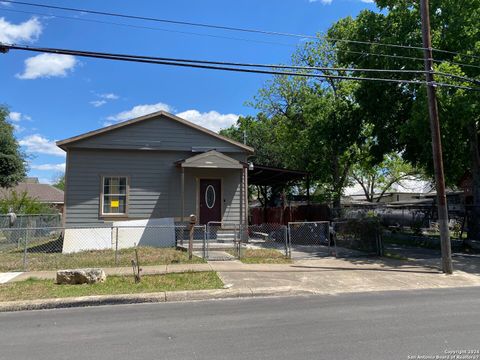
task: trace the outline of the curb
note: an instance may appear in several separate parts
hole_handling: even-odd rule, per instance
[[[205,300],[224,299],[261,297],[284,296],[311,295],[316,293],[313,291],[299,288],[285,287],[267,287],[263,288],[253,288],[225,289],[182,291],[173,291],[153,293],[110,295],[89,296],[66,298],[33,300],[0,302],[0,312],[8,312],[30,310],[39,310],[68,308],[110,305],[150,303],[193,301]]]

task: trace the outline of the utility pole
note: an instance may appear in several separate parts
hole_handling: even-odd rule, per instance
[[[435,84],[433,73],[433,56],[431,43],[429,5],[428,0],[420,0],[423,45],[424,49],[424,60],[426,75],[428,103],[432,141],[432,146],[434,167],[437,196],[437,205],[440,235],[442,260],[442,271],[447,274],[452,274],[453,270],[451,254],[451,247],[448,223],[448,214],[445,185],[442,151],[440,128]]]

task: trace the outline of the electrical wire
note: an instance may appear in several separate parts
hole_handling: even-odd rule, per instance
[[[54,18],[84,22],[95,23],[140,29],[151,30],[189,35],[202,36],[206,37],[223,39],[259,43],[263,44],[276,45],[290,47],[294,47],[298,44],[291,44],[276,42],[253,39],[242,38],[210,34],[175,30],[156,27],[147,26],[122,23],[93,19],[89,19],[77,17],[30,11],[19,10],[15,9],[0,8],[0,11],[4,11],[27,14],[38,16],[42,16],[50,18]]]
[[[161,28],[113,22],[93,19],[89,19],[44,13],[25,11],[13,9],[0,9],[0,11],[5,11],[35,15],[63,19],[78,21],[104,24],[142,29],[162,31],[171,33],[175,33],[216,38],[249,42],[292,47],[299,46],[296,44],[290,44],[275,42],[252,39],[241,38],[209,34],[173,30]],[[336,51],[344,53],[358,54],[364,56],[370,56],[391,58],[398,59],[420,61],[424,61],[423,57],[416,57],[397,55],[373,53],[362,51],[357,51],[341,49],[336,49]],[[440,63],[447,61],[454,65],[476,68],[480,68],[480,66],[444,60],[434,59],[433,62]]]
[[[287,32],[270,31],[258,29],[236,27],[203,23],[192,22],[175,20],[141,16],[92,10],[58,6],[36,3],[8,0],[4,0],[3,2],[8,3],[35,7],[77,12],[106,16],[158,22],[180,25],[209,28],[220,30],[224,30],[258,34],[291,37],[316,39],[317,37],[312,35],[291,33]],[[360,44],[381,46],[407,49],[426,50],[424,47],[376,42],[334,38],[326,37],[327,40]],[[432,51],[440,52],[468,57],[476,59],[480,59],[480,56],[472,55],[432,48]]]
[[[273,70],[249,69],[244,68],[223,66],[181,62],[175,59],[167,60],[152,60],[133,55],[118,56],[114,54],[108,53],[93,52],[73,50],[50,48],[41,48],[26,46],[2,44],[0,50],[5,53],[9,49],[58,54],[71,55],[83,57],[95,58],[122,61],[154,64],[194,68],[216,70],[235,72],[252,73],[291,76],[295,76],[311,78],[347,80],[354,81],[375,81],[404,84],[415,84],[419,85],[428,83],[425,81],[400,79],[392,79],[365,77],[358,77],[341,75],[321,74],[315,74],[303,72],[292,72]],[[447,87],[470,90],[480,91],[480,88],[473,88],[465,86],[442,83],[435,83],[436,86]]]

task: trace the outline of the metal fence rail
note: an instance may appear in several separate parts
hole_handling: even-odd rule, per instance
[[[52,227],[62,227],[62,213],[55,213],[53,214],[37,214],[33,215],[29,214],[16,214],[16,218],[15,222],[11,227],[10,223],[10,216],[6,214],[0,214],[0,228],[7,228],[12,227],[17,228],[29,228]]]

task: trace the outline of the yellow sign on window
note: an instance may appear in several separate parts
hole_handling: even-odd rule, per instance
[[[110,207],[113,208],[118,208],[119,206],[119,201],[117,200],[111,200]]]

